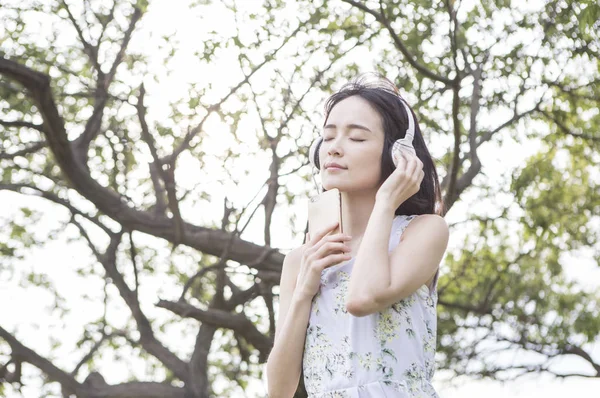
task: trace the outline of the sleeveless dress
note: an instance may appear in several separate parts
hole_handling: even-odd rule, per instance
[[[345,310],[345,299],[354,259],[347,261],[326,269],[322,272],[320,289],[313,299],[306,335],[303,362],[304,381],[309,398],[381,398],[388,397],[409,398],[420,397],[429,398],[438,396],[431,383],[435,368],[435,358],[437,319],[436,315],[438,270],[430,286],[423,285],[414,293],[380,312],[357,318]],[[394,218],[390,235],[389,251],[396,247],[404,230],[416,216],[399,215]]]

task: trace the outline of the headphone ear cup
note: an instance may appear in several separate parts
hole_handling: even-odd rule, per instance
[[[314,141],[310,148],[309,153],[309,160],[310,162],[316,169],[320,169],[319,150],[320,147],[322,142],[322,137],[320,137]]]
[[[406,151],[412,155],[412,156],[416,156],[416,152],[414,148],[413,143],[415,132],[415,121],[412,114],[411,110],[403,98],[399,98],[401,103],[405,109],[407,115],[408,123],[408,127],[404,137],[395,141],[391,149],[391,156],[395,167],[398,167],[399,158],[402,156],[402,152]]]
[[[395,141],[391,149],[391,156],[394,164],[397,169],[398,165],[399,159],[402,155],[402,151],[406,151],[410,153],[414,156],[416,156],[416,152],[414,148],[410,142],[406,138],[402,138]]]

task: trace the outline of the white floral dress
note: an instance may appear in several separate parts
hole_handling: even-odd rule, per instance
[[[354,259],[348,261],[326,269],[322,272],[320,289],[313,299],[306,336],[303,360],[304,383],[310,398],[372,398],[395,397],[401,398],[426,397],[438,397],[431,383],[435,368],[437,284],[438,272],[430,286],[423,285],[414,293],[380,312],[357,318],[345,310],[345,299]],[[402,233],[414,216],[399,215],[394,218],[390,235],[389,252],[398,244]]]

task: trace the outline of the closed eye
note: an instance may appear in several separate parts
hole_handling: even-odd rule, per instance
[[[352,138],[349,140],[357,142],[362,142],[367,140],[361,139],[352,139]],[[325,142],[329,141],[333,138],[326,138],[322,140]]]

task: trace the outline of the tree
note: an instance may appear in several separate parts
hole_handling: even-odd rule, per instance
[[[170,61],[182,53],[172,36],[142,36],[144,17],[159,2],[116,1],[108,6],[91,2],[20,2],[0,9],[7,22],[0,60],[2,118],[0,122],[2,190],[33,195],[67,210],[64,222],[48,238],[34,236],[39,211],[25,207],[4,227],[2,270],[11,272],[26,253],[66,234],[90,247],[91,260],[77,271],[83,281],[102,280],[104,311],[83,330],[67,371],[19,339],[19,330],[10,331],[0,325],[0,379],[18,386],[28,363],[44,374],[47,392],[60,387],[64,396],[229,396],[260,376],[274,336],[277,288],[283,256],[272,233],[276,220],[288,213],[293,234],[300,232],[292,209],[302,205],[310,180],[304,155],[320,123],[320,111],[314,108],[335,85],[364,68],[346,56],[368,48],[374,59],[372,66],[395,80],[415,109],[427,138],[439,156],[446,210],[488,202],[488,209],[465,211],[466,221],[453,224],[453,234],[466,234],[463,244],[448,252],[439,286],[438,367],[466,375],[507,379],[529,372],[554,371],[548,359],[575,354],[589,363],[588,377],[600,377],[600,365],[588,350],[600,331],[597,290],[584,291],[565,277],[561,255],[586,250],[597,262],[600,257],[597,220],[600,204],[595,171],[598,167],[598,59],[597,22],[578,23],[587,3],[553,1],[536,10],[515,9],[507,2],[482,2],[468,9],[459,2],[337,1],[289,3],[265,0],[260,10],[232,0],[209,8],[204,0],[190,3],[205,25],[220,11],[229,18],[234,32],[201,31],[193,66],[201,71],[185,96],[172,102],[166,118],[151,104],[153,87],[175,71]],[[507,170],[507,181],[486,179],[486,159],[479,154],[492,144],[501,148],[511,140],[541,145],[523,167]],[[143,377],[126,376],[119,384],[107,384],[97,363],[109,351],[138,358],[149,365]],[[231,196],[224,198],[220,221],[206,210],[201,218],[194,214],[212,203],[210,167],[220,165],[220,183]],[[56,297],[58,313],[67,314],[69,305],[41,272],[31,270],[22,286],[42,285]],[[205,73],[228,54],[234,54],[237,64],[228,80],[207,79]],[[234,195],[254,171],[262,172],[264,183],[240,201]],[[494,352],[517,349],[542,355],[504,364]],[[175,331],[194,337],[189,351],[176,346],[168,340]],[[165,63],[159,73],[154,68],[144,41],[156,46]],[[129,317],[122,325],[106,316],[124,303]],[[44,20],[53,26],[45,41],[31,22]],[[262,241],[246,232],[262,215]],[[146,287],[154,277],[165,283],[164,294]],[[224,141],[222,154],[211,153],[216,138]],[[227,388],[216,386],[227,379]]]

